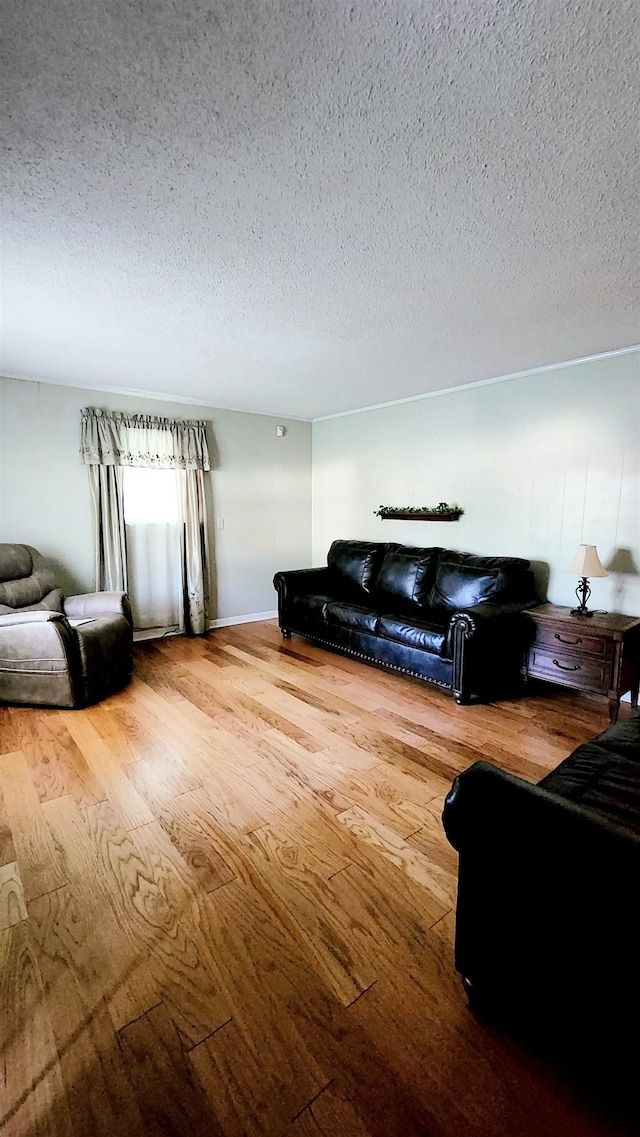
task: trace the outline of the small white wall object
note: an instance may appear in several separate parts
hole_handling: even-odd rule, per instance
[[[286,430],[285,426],[281,425],[276,425],[276,435],[281,438],[286,435]]]

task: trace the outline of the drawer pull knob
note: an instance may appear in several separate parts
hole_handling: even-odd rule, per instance
[[[568,639],[564,639],[559,633],[555,633],[555,638],[562,643],[572,646],[577,646],[582,644],[582,638],[578,636],[575,640]]]
[[[561,664],[558,660],[554,659],[553,664],[561,670],[569,672],[573,672],[581,670],[581,665],[569,666],[565,666]]]

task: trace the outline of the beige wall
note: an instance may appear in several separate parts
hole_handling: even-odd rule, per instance
[[[313,556],[310,551],[311,513],[310,424],[151,399],[0,378],[0,540],[33,543],[56,562],[67,591],[93,588],[93,558],[87,477],[78,457],[80,409],[87,405],[211,421],[212,455],[217,466],[209,477],[215,517],[224,520],[224,530],[213,530],[215,618],[227,619],[275,609],[272,575],[278,569],[324,563],[329,542],[338,536],[393,540],[422,545],[441,544],[471,551],[523,555],[535,562],[541,589],[559,603],[571,603],[575,581],[562,573],[580,541],[597,544],[603,562],[618,569],[608,579],[592,581],[594,606],[640,614],[640,473],[640,354],[633,353],[318,422],[313,427]],[[372,514],[379,504],[428,504],[442,500],[459,501],[466,513],[457,524],[382,522]],[[288,428],[283,440],[275,436],[278,421]]]
[[[596,544],[603,563],[622,570],[605,579],[592,581],[592,606],[640,615],[640,532],[639,446],[640,436],[640,353],[634,352],[387,407],[313,423],[313,563],[323,564],[330,541],[337,537],[390,540],[419,545],[441,545],[480,553],[521,555],[535,562],[539,586],[554,602],[570,604],[577,581],[563,573],[580,542]],[[458,523],[383,522],[372,514],[380,504],[413,505],[436,503],[443,500],[459,503],[466,512]]]
[[[87,475],[79,457],[80,408],[89,405],[132,412],[208,420],[211,424],[209,435],[214,468],[209,478],[215,518],[224,520],[224,529],[215,529],[209,534],[214,557],[214,618],[223,619],[275,610],[277,598],[271,580],[277,569],[303,567],[310,563],[311,503],[311,427],[309,423],[69,387],[0,378],[0,541],[19,541],[36,546],[57,565],[66,592],[94,588],[90,506]],[[286,426],[285,438],[276,438],[277,422]]]

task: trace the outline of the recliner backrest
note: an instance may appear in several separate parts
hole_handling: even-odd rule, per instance
[[[5,543],[0,545],[0,614],[10,614],[16,611],[30,611],[45,610],[62,612],[62,591],[57,586],[55,576],[38,551],[34,548],[26,545]]]

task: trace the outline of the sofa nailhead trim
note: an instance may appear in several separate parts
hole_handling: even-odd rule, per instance
[[[280,630],[299,635],[304,638],[320,644],[340,653],[349,655],[355,658],[413,677],[447,691],[453,691],[453,685],[434,679],[425,676],[406,668],[379,660],[341,645],[337,645],[305,631],[301,632],[294,628],[281,626]]]

